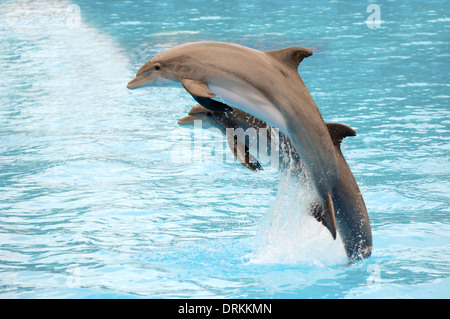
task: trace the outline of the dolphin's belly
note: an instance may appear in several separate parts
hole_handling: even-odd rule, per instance
[[[235,107],[256,117],[272,126],[290,138],[305,164],[314,178],[317,188],[322,195],[329,193],[336,186],[338,175],[338,169],[334,152],[334,147],[325,125],[320,115],[313,105],[304,112],[303,116],[294,112],[290,112],[288,101],[282,107],[287,108],[286,112],[281,113],[277,105],[268,100],[256,87],[249,85],[243,81],[222,79],[219,81],[208,81],[208,85],[210,89],[217,97],[222,99],[230,106]]]
[[[209,88],[219,99],[223,99],[230,106],[235,107],[256,117],[261,120],[278,129],[287,136],[289,136],[285,119],[276,106],[272,103],[254,87],[240,83],[229,83],[217,85],[209,83]]]

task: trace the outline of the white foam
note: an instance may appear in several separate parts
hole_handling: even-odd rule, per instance
[[[275,263],[288,264],[312,264],[322,266],[341,264],[346,261],[346,254],[339,233],[334,241],[329,231],[310,214],[310,208],[315,199],[315,195],[304,176],[299,180],[288,173],[281,173],[280,178],[279,189],[273,205],[261,221],[258,230],[253,251],[248,257],[249,263],[262,264],[271,264]]]
[[[57,100],[55,95],[62,95],[67,98],[76,92],[89,92],[91,99],[109,94],[120,96],[117,92],[118,87],[126,92],[126,84],[134,76],[130,72],[130,63],[123,51],[111,38],[83,22],[83,9],[65,0],[19,0],[15,1],[7,1],[0,6],[1,31],[7,31],[16,46],[10,46],[11,53],[20,57],[17,62],[8,66],[9,70],[15,68],[17,77],[27,77],[33,81],[33,88],[51,92],[53,101]],[[73,84],[71,88],[67,87],[69,83]]]

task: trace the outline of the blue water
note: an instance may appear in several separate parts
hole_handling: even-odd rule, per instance
[[[446,298],[450,298],[450,93],[450,20],[447,1],[272,1],[109,1],[0,1],[0,298]],[[131,92],[125,88],[139,67],[155,54],[182,43],[208,40],[233,42],[266,51],[299,44],[314,50],[314,55],[302,62],[299,71],[327,122],[341,122],[354,128],[358,135],[345,140],[342,148],[366,201],[373,232],[374,249],[371,258],[346,266],[341,244],[297,209],[303,198],[288,197],[289,182],[273,168],[255,174],[236,162],[221,161],[212,155],[211,143],[222,137],[203,131],[203,140],[193,139],[193,129],[178,127],[177,122],[195,103],[185,90],[148,88]],[[376,3],[380,8],[381,27],[369,28],[367,6]],[[188,152],[196,147],[203,151],[201,160]],[[179,150],[189,153],[179,157]]]

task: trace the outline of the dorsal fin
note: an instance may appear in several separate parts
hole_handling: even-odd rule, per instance
[[[346,125],[338,123],[326,123],[326,125],[332,140],[335,147],[340,148],[340,145],[343,139],[348,136],[356,136],[356,132],[350,127]]]
[[[270,51],[266,51],[265,53],[273,57],[279,61],[290,67],[297,69],[299,64],[303,59],[312,55],[313,53],[311,50],[303,47],[290,47],[288,48]]]

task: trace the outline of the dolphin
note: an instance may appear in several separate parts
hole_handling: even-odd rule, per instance
[[[360,190],[348,164],[343,155],[341,148],[341,144],[344,138],[348,136],[356,136],[356,132],[351,127],[337,123],[326,123],[331,138],[335,147],[339,172],[338,184],[333,192],[332,196],[336,212],[336,224],[344,246],[347,255],[350,260],[364,259],[370,256],[372,251],[372,235],[370,223],[366,206]]]
[[[151,59],[139,69],[134,79],[128,83],[128,89],[134,89],[147,86],[177,86],[181,84],[199,104],[213,111],[231,112],[229,104],[248,113],[279,129],[283,133],[290,138],[295,148],[299,153],[317,192],[316,212],[335,240],[336,238],[336,218],[333,194],[338,191],[339,173],[338,154],[319,110],[298,72],[298,66],[303,59],[312,55],[312,51],[302,46],[264,52],[236,44],[221,42],[197,42],[180,45],[159,54]],[[225,103],[216,99],[221,98]]]
[[[264,156],[269,158],[268,154],[270,153],[270,158],[278,157],[274,162],[280,170],[293,169],[295,165],[297,170],[301,170],[301,163],[297,152],[290,141],[288,137],[276,130],[266,123],[253,116],[234,107],[230,107],[231,111],[227,112],[213,112],[199,104],[197,104],[189,111],[188,115],[179,119],[178,124],[182,126],[188,126],[193,124],[197,120],[201,120],[203,128],[207,129],[211,127],[218,129],[224,134],[226,138],[231,151],[236,158],[241,164],[254,171],[263,170],[263,167],[258,160],[258,156],[250,153],[253,151],[259,151],[258,155],[262,156],[261,152],[265,152]],[[236,139],[236,133],[240,128],[244,135],[242,140]],[[253,129],[254,134],[246,134],[249,129]],[[278,137],[276,141],[271,140]],[[273,129],[275,133],[271,134]]]
[[[350,136],[356,136],[356,132],[348,126],[338,123],[325,123],[338,154],[339,180],[337,191],[333,192],[333,200],[335,208],[337,228],[342,240],[348,258],[354,260],[368,257],[371,253],[370,249],[372,245],[371,238],[371,230],[366,207],[356,182],[342,153],[341,144],[344,138]],[[179,119],[178,124],[182,126],[192,125],[195,120],[201,120],[204,128],[213,127],[218,128],[225,136],[227,128],[241,128],[245,130],[249,128],[260,129],[271,128],[268,124],[249,114],[233,107],[230,112],[213,112],[198,104],[189,111],[188,115]],[[279,143],[285,146],[279,153],[280,159],[280,169],[284,170],[288,169],[294,173],[302,169],[301,159],[292,144],[289,138],[280,132],[279,137]],[[259,171],[256,156],[240,157],[235,150],[236,146],[229,141],[230,148],[237,159],[245,166],[254,171]],[[320,222],[320,217],[312,210],[311,214]],[[245,148],[247,153],[249,148],[247,144]]]

